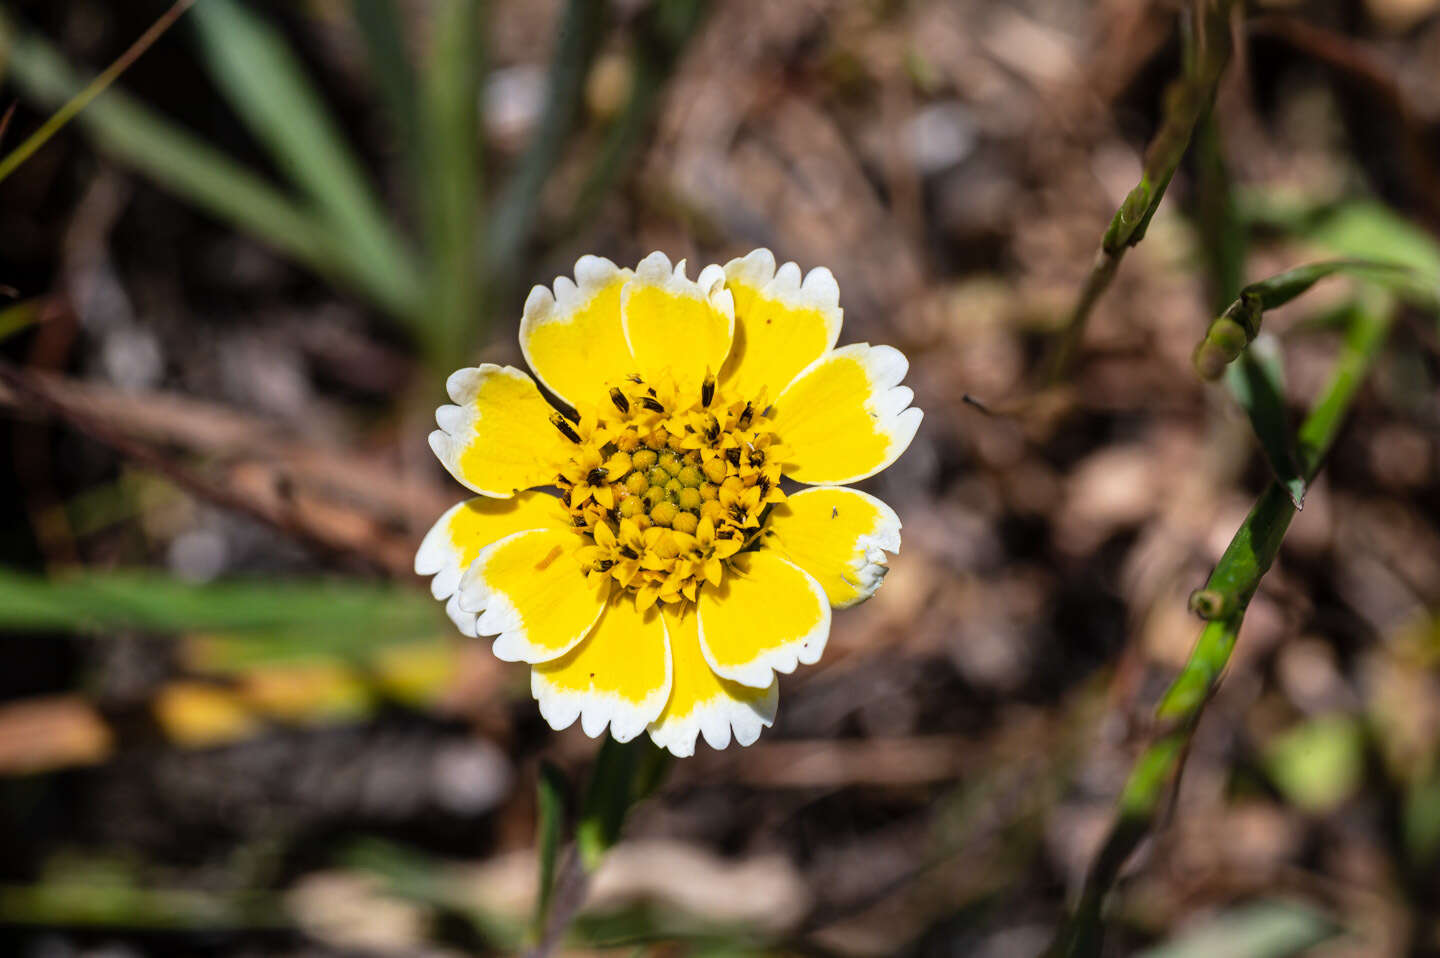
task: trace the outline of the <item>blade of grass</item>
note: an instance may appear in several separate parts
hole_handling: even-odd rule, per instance
[[[177,0],[123,53],[104,71],[66,102],[36,131],[0,161],[0,182],[5,179],[96,98],[107,89],[175,23],[182,14],[192,6],[195,0]],[[13,107],[5,114],[5,121],[0,130],[7,126]]]
[[[63,577],[49,578],[0,569],[0,630],[102,632],[129,628],[165,634],[208,632],[267,637],[282,633],[310,642],[360,641],[360,636],[411,640],[444,632],[444,623],[425,594],[396,587],[353,582],[292,582],[241,580],[203,584],[189,583],[157,572],[140,570],[100,572],[81,570]]]
[[[1283,487],[1297,509],[1302,508],[1307,484],[1299,468],[1293,447],[1293,431],[1284,401],[1282,359],[1273,340],[1266,339],[1264,348],[1247,349],[1239,361],[1228,368],[1225,377],[1227,387],[1246,414],[1263,451],[1275,481]]]
[[[1244,265],[1249,236],[1239,213],[1216,119],[1212,112],[1198,128],[1196,150],[1197,181],[1196,212],[1211,281],[1212,310],[1218,315],[1241,294]],[[1231,366],[1224,377],[1227,389],[1245,411],[1275,480],[1288,491],[1298,510],[1302,505],[1306,487],[1294,453],[1291,422],[1284,398],[1283,357],[1278,349],[1263,348],[1245,353],[1240,363]]]
[[[547,761],[541,764],[537,792],[537,851],[539,859],[539,871],[537,897],[531,929],[533,940],[538,941],[548,925],[551,902],[555,885],[556,867],[563,836],[566,814],[566,796],[568,784],[562,770]]]
[[[1228,958],[1289,958],[1303,954],[1340,934],[1342,930],[1334,921],[1304,905],[1277,900],[1265,901],[1233,908],[1166,942],[1138,953],[1135,958],[1209,958],[1222,955]]]
[[[569,0],[557,29],[557,41],[548,72],[547,96],[540,123],[515,171],[497,201],[489,223],[490,275],[498,280],[512,275],[516,261],[533,231],[541,191],[560,158],[578,116],[585,82],[605,32],[606,5],[588,0]]]
[[[1120,794],[1116,818],[1090,868],[1076,906],[1067,917],[1046,954],[1052,958],[1091,958],[1100,954],[1104,931],[1100,912],[1124,864],[1155,823],[1165,797],[1179,773],[1194,730],[1232,652],[1249,602],[1278,553],[1296,509],[1286,490],[1273,482],[1258,500],[1225,551],[1204,588],[1192,597],[1192,605],[1209,619],[1184,666],[1162,698],[1155,713],[1159,732],[1138,758]],[[1357,392],[1388,336],[1396,310],[1392,301],[1379,298],[1357,311],[1327,386],[1299,430],[1296,443],[1305,480],[1313,479],[1340,430]]]
[[[12,304],[0,309],[0,342],[18,332],[42,321],[48,301],[42,296]]]
[[[430,260],[429,301],[425,323],[430,363],[437,374],[444,374],[462,362],[483,336],[485,323],[481,314],[482,290],[478,281],[484,270],[476,266],[483,252],[478,242],[480,171],[478,103],[484,55],[481,33],[481,0],[442,0],[434,5],[431,46],[422,78],[420,106],[423,125],[425,212]]]
[[[556,235],[573,236],[588,221],[629,163],[650,125],[666,82],[674,70],[684,49],[700,25],[708,8],[704,0],[659,0],[647,8],[635,24],[636,54],[630,94],[621,112],[609,129],[595,161],[580,189],[574,207]]]
[[[336,243],[362,268],[372,271],[375,283],[389,290],[389,299],[408,306],[401,316],[412,321],[419,315],[421,294],[418,270],[397,236],[334,120],[280,33],[234,0],[208,0],[193,14],[208,69],[223,93],[293,183],[308,195],[336,235]]]
[[[259,177],[218,150],[113,89],[74,119],[93,139],[98,149],[112,158],[139,171],[212,216],[230,224],[341,285],[349,287],[392,313],[401,314],[409,307],[394,291],[337,247],[335,232]],[[18,30],[5,12],[0,9],[0,48],[8,52],[10,75],[25,95],[41,105],[56,106],[71,98],[82,85],[74,72],[48,43],[31,33]]]
[[[385,104],[399,140],[417,174],[419,173],[419,132],[416,80],[404,46],[405,37],[404,24],[393,0],[352,0],[352,11],[357,26],[366,46],[370,64],[377,81],[378,91]]]
[[[1053,385],[1065,377],[1093,309],[1110,284],[1127,249],[1141,242],[1174,174],[1186,152],[1196,125],[1210,110],[1218,84],[1231,55],[1230,19],[1235,0],[1195,0],[1184,74],[1166,90],[1163,123],[1146,150],[1141,179],[1119,207],[1102,238],[1101,247],[1085,283],[1068,316],[1051,359],[1048,378]]]

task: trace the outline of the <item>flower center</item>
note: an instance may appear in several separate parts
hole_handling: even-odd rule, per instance
[[[634,593],[641,609],[659,602],[695,601],[702,584],[720,585],[731,558],[752,543],[763,529],[769,505],[785,498],[779,486],[783,448],[771,430],[764,398],[744,400],[717,395],[714,378],[707,378],[697,394],[685,395],[669,383],[651,383],[634,376],[608,387],[607,397],[575,422],[556,415],[551,421],[579,450],[555,479],[582,542],[574,554],[592,581],[609,580]]]

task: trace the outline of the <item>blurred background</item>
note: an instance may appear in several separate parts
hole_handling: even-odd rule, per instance
[[[448,371],[480,360],[515,364],[522,298],[591,251],[630,265],[655,248],[700,267],[762,247],[838,278],[847,342],[891,343],[906,352],[924,425],[907,455],[867,486],[905,521],[904,549],[877,598],[837,617],[825,661],[784,679],[778,722],[756,745],[678,761],[664,790],[637,810],[577,925],[570,954],[1033,956],[1045,946],[1101,838],[1158,696],[1184,660],[1201,624],[1185,607],[1270,476],[1243,412],[1192,373],[1189,352],[1237,285],[1325,255],[1390,257],[1440,276],[1440,4],[1433,0],[1265,0],[1250,4],[1217,103],[1149,229],[1097,310],[1067,387],[1025,404],[1116,207],[1135,183],[1185,47],[1180,3],[974,0],[201,0],[107,92],[0,186],[0,955],[43,958],[502,954],[521,941],[535,889],[536,776],[545,758],[581,782],[596,743],[546,728],[529,696],[527,671],[458,636],[409,567],[421,534],[461,494],[425,446]],[[1440,393],[1436,317],[1406,311],[1247,617],[1231,668],[1200,725],[1175,800],[1118,885],[1108,946],[1113,955],[1440,955]],[[0,109],[16,103],[1,145],[13,148],[169,9],[162,0],[8,0],[0,8]],[[1266,354],[1283,365],[1292,418],[1315,397],[1338,348],[1334,318],[1365,293],[1339,278],[1266,318]]]

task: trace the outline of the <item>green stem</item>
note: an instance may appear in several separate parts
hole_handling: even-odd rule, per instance
[[[629,98],[607,133],[596,160],[579,190],[573,209],[555,235],[559,237],[572,236],[584,226],[631,160],[653,118],[666,82],[678,64],[681,53],[697,30],[708,9],[708,0],[658,0],[638,17],[634,27],[636,54]]]
[[[539,125],[513,175],[495,204],[489,226],[490,260],[487,268],[496,281],[503,281],[513,276],[521,253],[534,230],[534,221],[543,187],[558,164],[579,115],[586,79],[605,33],[607,5],[593,0],[569,0],[557,31],[556,47],[548,72],[547,98]]]
[[[544,906],[547,915],[539,942],[526,953],[526,958],[545,958],[557,948],[583,905],[590,881],[608,853],[618,841],[626,818],[631,808],[652,793],[662,783],[670,765],[670,755],[655,747],[644,734],[624,744],[607,736],[597,756],[576,829],[575,850],[557,878]]]
[[[1066,321],[1050,365],[1049,380],[1052,384],[1064,380],[1094,308],[1112,281],[1127,249],[1140,243],[1188,147],[1197,123],[1207,114],[1213,102],[1218,84],[1231,55],[1230,14],[1236,0],[1196,0],[1193,15],[1192,43],[1186,48],[1186,71],[1166,90],[1164,114],[1161,125],[1146,151],[1140,182],[1127,196],[1111,220],[1090,273]]]
[[[1120,795],[1117,817],[1087,876],[1079,901],[1060,929],[1047,955],[1057,958],[1088,958],[1099,954],[1103,938],[1102,905],[1126,860],[1153,826],[1168,790],[1179,772],[1196,725],[1230,657],[1249,602],[1273,562],[1297,508],[1284,488],[1272,481],[1248,515],[1193,603],[1218,616],[1206,623],[1190,656],[1157,707],[1158,735],[1138,758]],[[1328,385],[1298,432],[1298,448],[1307,482],[1318,472],[1345,419],[1355,395],[1379,352],[1391,327],[1395,308],[1387,298],[1356,312]]]
[[[195,0],[176,0],[129,48],[106,69],[67,101],[36,131],[0,161],[0,182],[6,178],[111,85],[172,26],[181,15],[192,6]]]
[[[485,325],[484,292],[475,263],[484,255],[478,240],[478,220],[482,175],[477,104],[486,53],[482,28],[484,0],[444,0],[435,4],[430,53],[420,78],[421,140],[426,171],[423,194],[429,265],[428,315],[425,320],[427,361],[433,374],[439,377],[470,361],[470,353],[483,338]]]

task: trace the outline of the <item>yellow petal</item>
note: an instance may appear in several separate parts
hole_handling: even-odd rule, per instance
[[[785,473],[791,478],[804,483],[847,484],[870,476],[889,466],[910,444],[923,416],[919,409],[908,408],[914,393],[907,387],[899,385],[909,366],[904,356],[892,347],[854,344],[830,352],[800,374],[776,399],[772,426],[789,450]]]
[[[774,508],[767,523],[766,546],[789,559],[819,582],[833,607],[842,608],[865,600],[877,590],[889,567],[886,552],[898,552],[900,544],[900,519],[890,507],[876,497],[849,488],[818,487],[802,490]]]
[[[717,265],[707,266],[694,283],[686,278],[684,260],[672,268],[668,257],[657,251],[643,259],[621,293],[622,326],[637,370],[647,381],[663,382],[670,377],[683,395],[697,392],[706,374],[720,371],[729,352],[734,330],[733,297],[724,287],[724,271]]]
[[[587,255],[576,262],[574,281],[565,276],[555,279],[553,292],[542,285],[533,288],[526,301],[520,329],[520,343],[527,363],[545,386],[570,405],[597,403],[604,399],[606,383],[617,381],[635,370],[620,322],[620,291],[633,274],[606,259]]]
[[[417,552],[414,566],[417,574],[434,576],[430,585],[436,599],[452,599],[445,608],[462,633],[474,638],[476,614],[462,611],[454,597],[464,572],[484,547],[499,539],[519,531],[564,526],[568,519],[557,498],[543,492],[527,491],[509,499],[478,497],[459,503],[445,512],[425,536]]]
[[[461,578],[458,604],[466,611],[479,614],[476,626],[479,635],[498,635],[493,647],[496,656],[505,661],[544,662],[565,654],[587,636],[601,613],[610,586],[606,581],[592,586],[571,554],[578,540],[568,529],[526,530],[506,537],[484,548]]]
[[[682,607],[665,606],[665,620],[669,634],[672,663],[672,688],[664,709],[650,727],[650,735],[656,745],[682,757],[693,755],[697,734],[701,734],[712,748],[723,749],[733,740],[740,746],[748,746],[758,739],[762,729],[772,725],[778,701],[778,680],[773,678],[765,688],[751,688],[714,675],[700,648],[695,607],[688,604]]]
[[[766,388],[773,397],[791,382],[800,371],[834,347],[841,329],[842,321],[838,287],[830,271],[822,267],[813,270],[802,279],[798,265],[786,262],[777,272],[771,251],[759,248],[743,258],[733,260],[725,265],[726,285],[733,295],[736,325],[733,347],[721,378],[730,394],[750,399]]]
[[[489,364],[458,370],[447,379],[448,393],[456,405],[440,406],[435,417],[440,428],[430,434],[430,446],[454,478],[472,490],[486,496],[507,498],[526,488],[549,484],[577,449],[550,421],[555,412],[526,374],[518,369]]]
[[[609,727],[611,736],[621,743],[632,739],[658,717],[669,695],[671,684],[671,659],[663,619],[657,608],[639,613],[629,595],[619,594],[610,601],[590,636],[563,657],[535,666],[532,672],[532,692],[546,721],[557,731],[568,727],[579,717],[584,734],[597,738]]]
[[[772,551],[760,551],[738,555],[719,587],[702,591],[698,605],[700,642],[708,663],[718,675],[759,689],[769,685],[773,671],[791,673],[799,663],[812,664],[819,660],[829,635],[831,611],[823,589],[804,571]]]

